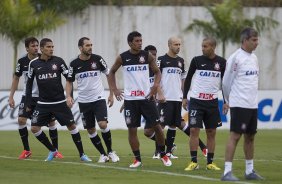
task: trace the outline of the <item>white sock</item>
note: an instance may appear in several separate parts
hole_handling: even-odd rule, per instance
[[[228,172],[232,171],[232,162],[225,162],[225,165],[224,174],[225,176]]]
[[[253,159],[251,160],[245,160],[246,170],[245,172],[247,175],[253,172],[254,166]]]

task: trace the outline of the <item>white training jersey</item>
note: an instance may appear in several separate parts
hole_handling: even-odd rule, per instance
[[[149,68],[148,57],[148,52],[146,51],[141,50],[139,54],[133,54],[129,51],[123,52],[125,53],[120,54],[122,61],[123,70],[124,86],[124,99],[127,100],[144,100],[147,95],[149,94],[150,90]]]
[[[102,57],[98,55],[92,54],[89,60],[84,61],[78,58],[77,58],[70,63],[70,66],[67,80],[73,82],[76,80],[77,82],[78,98],[78,102],[83,103],[87,103],[94,102],[98,100],[105,99],[104,91],[104,87],[102,83],[101,73],[103,73],[107,76],[109,74],[109,70],[106,63]]]
[[[240,48],[231,55],[227,61],[227,64],[224,77],[223,78],[223,92],[226,102],[231,107],[254,108],[258,108],[258,89],[259,71],[259,67],[257,58],[255,54],[247,52]]]
[[[184,59],[178,56],[176,58],[172,58],[166,54],[163,56],[158,57],[158,61],[160,70],[162,74],[161,80],[161,84],[160,85],[164,95],[166,101],[182,101],[183,92],[182,91],[182,82],[185,78],[187,73],[186,73],[184,65]]]

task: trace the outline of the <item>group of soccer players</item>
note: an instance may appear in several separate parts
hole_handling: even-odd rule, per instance
[[[80,134],[74,121],[73,115],[70,109],[74,102],[72,95],[72,83],[77,80],[78,102],[84,128],[87,129],[91,141],[100,153],[99,163],[109,162],[119,162],[119,157],[112,148],[112,139],[111,132],[107,125],[108,116],[105,97],[101,77],[102,72],[106,75],[110,90],[110,95],[108,99],[109,106],[113,105],[115,96],[118,101],[124,100],[123,108],[125,121],[128,128],[128,140],[135,158],[129,168],[137,168],[142,166],[139,140],[137,134],[137,129],[141,124],[141,116],[145,121],[144,134],[156,142],[156,150],[153,158],[159,158],[165,166],[172,166],[171,159],[179,158],[173,154],[175,136],[177,127],[190,137],[189,145],[190,149],[191,161],[184,170],[189,171],[200,169],[197,160],[197,149],[199,145],[203,153],[207,158],[206,170],[221,170],[213,161],[215,149],[216,128],[221,126],[220,114],[218,107],[218,92],[221,88],[222,78],[225,103],[223,107],[224,113],[231,109],[231,131],[229,141],[226,150],[225,170],[221,180],[226,181],[239,181],[232,173],[232,162],[237,143],[243,133],[245,137],[244,148],[246,156],[246,167],[245,178],[257,180],[264,179],[256,173],[253,168],[254,137],[257,127],[256,111],[257,103],[256,99],[248,100],[241,104],[236,101],[238,96],[243,98],[250,91],[257,94],[257,86],[258,66],[256,57],[252,52],[257,46],[257,32],[251,28],[247,28],[241,32],[241,50],[233,54],[227,62],[227,68],[225,59],[215,54],[216,40],[210,37],[205,38],[202,42],[203,55],[192,58],[187,75],[184,59],[178,56],[182,41],[177,37],[168,38],[168,52],[156,59],[157,49],[151,45],[142,50],[142,36],[139,32],[134,31],[128,34],[127,41],[130,48],[118,56],[110,70],[102,57],[92,53],[92,43],[89,38],[83,37],[78,41],[79,55],[67,66],[62,58],[53,55],[54,46],[52,40],[45,38],[40,41],[33,37],[25,39],[25,45],[27,52],[26,56],[18,60],[17,68],[13,79],[9,101],[10,107],[16,106],[13,98],[20,76],[24,74],[26,85],[19,109],[19,132],[24,146],[24,150],[18,159],[24,159],[31,156],[31,151],[28,142],[28,133],[26,125],[27,118],[31,118],[31,130],[35,137],[50,151],[45,161],[50,161],[56,158],[64,158],[58,150],[58,134],[54,120],[67,127],[77,148],[81,160],[87,162],[93,161],[84,152]],[[115,73],[122,65],[123,69],[124,91],[117,89]],[[199,133],[204,124],[207,137],[207,147],[199,138]],[[189,124],[185,123],[180,115],[182,107],[189,112]],[[101,130],[102,137],[107,148],[107,153],[95,128],[96,120]],[[253,84],[250,89],[242,89],[243,92],[236,90],[243,88],[241,80],[249,81]],[[51,143],[40,127],[48,125],[50,134]],[[65,97],[61,79],[62,74],[66,79],[66,95]],[[253,61],[242,70],[241,66],[249,60]],[[169,126],[165,138],[163,130],[165,126]],[[246,75],[246,70],[250,70],[252,75]],[[37,53],[40,47],[41,54]]]

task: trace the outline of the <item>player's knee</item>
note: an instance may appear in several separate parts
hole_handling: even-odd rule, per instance
[[[95,133],[96,132],[96,128],[94,127],[92,128],[87,129],[87,132],[91,135]]]
[[[149,138],[150,138],[154,135],[154,131],[151,129],[144,129],[144,135]]]
[[[26,125],[27,119],[23,117],[19,117],[18,120],[18,124],[21,125]]]
[[[41,129],[41,127],[37,126],[31,126],[31,132],[34,134],[40,131]]]
[[[102,129],[106,129],[107,127],[107,122],[105,121],[101,121],[99,122],[98,123],[98,124],[101,130]]]

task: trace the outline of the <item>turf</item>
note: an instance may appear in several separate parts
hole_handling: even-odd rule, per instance
[[[58,183],[62,184],[66,183],[70,184],[74,183],[83,184],[95,183],[100,184],[118,184],[116,183],[128,184],[163,183],[161,184],[182,183],[219,183],[221,175],[223,171],[206,171],[205,168],[206,161],[199,150],[198,154],[198,158],[200,166],[200,170],[189,172],[183,170],[189,161],[188,138],[178,129],[176,139],[177,149],[174,154],[180,158],[172,160],[174,165],[170,167],[164,167],[160,160],[153,160],[152,157],[154,150],[154,142],[144,137],[142,129],[138,132],[140,141],[143,166],[141,169],[129,169],[128,166],[132,161],[133,157],[128,143],[126,130],[112,130],[113,144],[113,148],[119,154],[121,161],[118,163],[97,164],[98,153],[90,141],[85,131],[81,131],[85,153],[92,158],[94,162],[88,163],[84,163],[80,162],[77,152],[70,135],[68,131],[59,131],[59,149],[64,156],[64,159],[56,159],[51,162],[43,162],[48,152],[46,148],[39,142],[34,137],[31,133],[29,137],[31,149],[33,154],[31,159],[25,160],[18,160],[17,158],[22,150],[20,138],[17,131],[0,131],[0,183],[18,184],[43,184]],[[256,137],[255,154],[255,168],[258,173],[267,179],[264,181],[246,181],[243,176],[245,165],[241,140],[237,147],[233,164],[233,173],[242,180],[238,183],[269,183],[267,184],[281,183],[282,154],[281,143],[282,134],[280,130],[259,130]],[[227,130],[218,130],[216,140],[216,150],[214,162],[223,169],[224,161],[225,144],[229,133]],[[204,131],[201,131],[201,136],[205,142]]]

